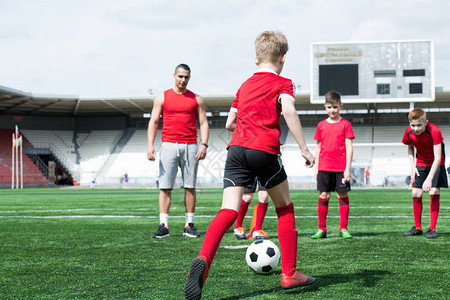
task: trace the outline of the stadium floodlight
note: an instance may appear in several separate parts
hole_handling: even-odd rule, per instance
[[[344,103],[371,103],[394,102],[414,102],[435,101],[434,60],[434,43],[430,40],[411,40],[405,41],[350,42],[332,43],[315,43],[311,45],[311,82],[310,97],[311,103],[324,103],[324,95],[329,91],[336,91],[341,94]]]

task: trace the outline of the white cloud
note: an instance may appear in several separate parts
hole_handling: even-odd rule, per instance
[[[396,26],[392,21],[380,19],[369,19],[359,24],[352,32],[350,36],[350,41],[359,41],[382,40],[394,40],[399,39],[399,35]]]
[[[234,94],[241,82],[255,71],[253,42],[257,34],[264,30],[280,30],[287,35],[290,45],[287,62],[282,75],[292,78],[305,89],[309,87],[309,47],[312,42],[408,39],[435,39],[437,85],[450,86],[448,50],[450,31],[447,13],[450,9],[450,1],[443,0],[431,1],[406,0],[396,1],[359,1],[353,0],[337,2],[332,0],[314,1],[273,1],[269,0],[253,1],[232,0],[212,3],[206,0],[183,1],[179,0],[123,0],[70,1],[50,0],[44,1],[6,0],[0,2],[0,58],[2,62],[0,85],[38,93],[52,93],[88,95],[146,95],[149,87],[156,93],[168,88],[173,84],[171,75],[175,66],[180,62],[189,63],[194,73],[189,87],[201,94]]]

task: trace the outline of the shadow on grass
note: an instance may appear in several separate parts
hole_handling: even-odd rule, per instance
[[[302,288],[297,288],[285,291],[285,293],[289,295],[316,292],[322,288],[331,285],[346,283],[353,281],[358,281],[362,280],[362,286],[367,287],[374,287],[378,281],[383,279],[386,275],[391,274],[391,272],[382,270],[362,270],[361,272],[350,274],[331,274],[316,276],[316,282],[310,286],[306,286]],[[272,288],[244,294],[238,294],[224,298],[219,299],[222,300],[243,299],[260,295],[267,294],[280,291],[280,286]]]

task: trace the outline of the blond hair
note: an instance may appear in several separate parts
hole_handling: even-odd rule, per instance
[[[426,112],[423,109],[417,108],[411,111],[408,116],[409,121],[418,120],[427,120]]]
[[[281,57],[287,53],[288,49],[288,44],[287,39],[283,33],[276,31],[264,31],[258,35],[255,41],[256,56],[260,64],[261,63],[269,62],[273,63],[277,61]]]

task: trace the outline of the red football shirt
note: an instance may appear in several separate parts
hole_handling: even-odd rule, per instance
[[[197,130],[196,126],[197,114],[197,104],[196,95],[192,92],[188,90],[182,94],[178,94],[173,91],[173,89],[169,89],[164,92],[164,97],[162,117],[163,117],[162,134],[162,142],[186,143],[189,144],[197,144]]]
[[[274,154],[280,154],[280,127],[279,122],[282,108],[279,98],[283,96],[291,97],[295,102],[294,89],[295,85],[291,80],[280,76],[273,72],[264,70],[255,73],[240,86],[232,106],[237,109],[236,128],[233,133],[228,147],[234,145],[256,150],[260,150]]]
[[[326,119],[318,123],[314,139],[321,142],[321,148],[320,146],[318,171],[340,172],[344,172],[346,165],[346,154],[345,139],[354,139],[355,137],[350,122],[342,118],[341,120],[335,123],[329,123]]]
[[[409,125],[406,130],[402,140],[402,143],[407,145],[411,144],[417,149],[416,154],[416,166],[424,166],[428,167],[432,166],[434,159],[434,151],[433,146],[435,145],[442,144],[444,139],[439,127],[431,123],[428,123],[425,130],[422,134],[418,135],[415,134]],[[445,161],[444,148],[442,154],[441,161],[440,165],[444,165]]]

